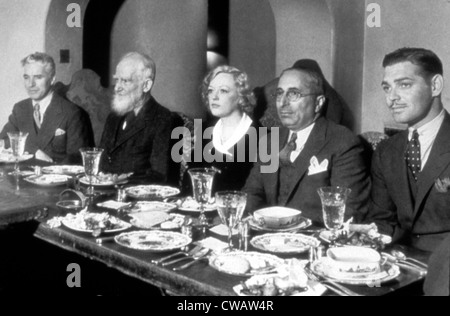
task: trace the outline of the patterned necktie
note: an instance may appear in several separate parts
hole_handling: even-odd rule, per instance
[[[408,143],[407,149],[405,155],[405,159],[416,181],[421,170],[421,152],[419,139],[419,135],[417,131],[418,130],[414,130],[412,138]]]
[[[281,164],[286,165],[292,164],[291,163],[290,157],[293,150],[294,152],[296,148],[296,145],[297,133],[294,132],[291,136],[290,140],[289,141],[283,149],[281,150],[279,155]]]
[[[42,128],[41,127],[41,121],[40,106],[37,102],[34,107],[34,111],[33,116],[34,116],[34,120],[38,129]]]

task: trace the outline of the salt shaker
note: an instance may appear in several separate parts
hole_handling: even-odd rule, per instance
[[[117,202],[124,202],[125,198],[126,198],[126,194],[125,189],[119,187],[117,190],[117,194],[116,199]]]

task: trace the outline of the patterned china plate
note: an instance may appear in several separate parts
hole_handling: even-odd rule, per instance
[[[296,225],[285,228],[270,228],[263,226],[262,226],[252,217],[249,222],[250,227],[254,230],[256,231],[269,232],[291,232],[307,228],[312,225],[312,221],[311,220],[304,217],[302,217],[302,221]]]
[[[16,159],[12,154],[8,153],[3,153],[1,154],[0,155],[0,163],[15,163]],[[27,161],[28,160],[33,158],[35,156],[30,154],[25,154],[20,157],[19,158],[19,162]]]
[[[25,178],[24,180],[30,183],[41,186],[48,187],[53,187],[63,185],[67,183],[67,182],[70,177],[66,175],[54,174],[49,174],[45,175],[35,175]]]
[[[333,261],[327,257],[323,257],[322,259],[314,262],[311,266],[312,271],[316,274],[320,276],[325,277],[337,282],[345,284],[358,285],[374,285],[384,283],[392,280],[396,278],[400,275],[400,269],[397,265],[387,262],[382,264],[379,271],[375,273],[357,273],[353,276],[349,273],[340,273],[333,269]]]
[[[160,198],[165,198],[169,197],[174,196],[180,193],[179,189],[173,187],[157,185],[140,185],[138,186],[134,186],[126,188],[125,191],[127,195],[133,198],[141,199]]]
[[[292,253],[302,253],[308,251],[312,247],[316,247],[320,245],[320,241],[316,238],[300,234],[284,233],[276,233],[274,234],[267,234],[254,237],[250,242],[252,246],[260,250],[275,253],[281,253],[285,254]]]
[[[154,252],[161,252],[179,249],[188,245],[192,242],[192,239],[186,235],[180,233],[168,231],[163,231],[153,230],[151,231],[138,231],[123,233],[115,237],[115,242],[122,246],[133,249]]]
[[[191,212],[200,212],[200,207],[198,203],[195,199],[191,197],[187,197],[186,199],[182,200],[178,208],[180,211]],[[214,211],[217,209],[217,205],[210,203],[209,203],[205,205],[205,212],[209,212]]]
[[[132,225],[119,219],[106,213],[97,213],[83,212],[83,211],[76,214],[69,214],[62,220],[62,224],[67,227],[75,231],[88,233],[92,233],[95,228],[100,227],[106,227],[103,233],[114,233],[123,231],[131,227]]]
[[[48,174],[55,174],[74,175],[81,174],[85,172],[85,170],[83,166],[71,165],[56,165],[52,166],[47,166],[42,168],[42,172]]]
[[[219,271],[229,274],[241,276],[249,276],[273,273],[276,272],[279,267],[284,264],[285,261],[273,255],[256,252],[242,252],[236,251],[234,252],[222,253],[210,258],[209,262],[210,266]],[[248,269],[239,271],[235,269],[237,264],[241,264],[243,260],[248,262]]]
[[[113,186],[117,183],[109,179],[96,178],[94,177],[92,184],[94,186],[102,187]],[[89,179],[85,176],[79,179],[80,183],[87,185],[89,185]],[[128,182],[129,181],[125,179],[120,181],[121,184],[124,184]]]

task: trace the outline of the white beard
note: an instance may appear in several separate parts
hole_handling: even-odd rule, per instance
[[[114,94],[112,102],[112,110],[115,114],[119,116],[123,116],[129,112],[131,112],[138,104],[141,98],[142,97],[138,95],[133,93],[132,94],[122,95]]]

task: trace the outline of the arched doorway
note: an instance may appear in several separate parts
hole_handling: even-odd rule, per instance
[[[101,78],[102,85],[108,87],[111,82],[110,64],[111,52],[111,34],[114,21],[119,10],[126,0],[108,0],[107,4],[102,0],[90,0],[85,12],[83,31],[83,68],[88,68],[94,70]]]

